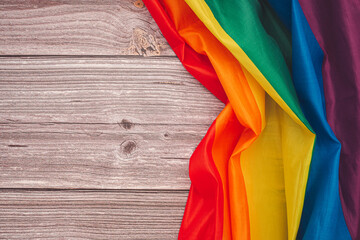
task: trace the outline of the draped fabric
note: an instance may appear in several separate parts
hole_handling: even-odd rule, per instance
[[[322,68],[327,116],[328,122],[341,143],[340,164],[339,170],[340,184],[340,195],[346,222],[353,239],[360,239],[360,114],[360,33],[359,29],[360,17],[360,1],[354,0],[343,1],[339,0],[326,1],[322,0],[316,1],[308,1],[300,0],[304,13],[317,40],[325,55]]]
[[[359,148],[358,133],[359,120],[356,116],[359,100],[358,90],[360,54],[359,50],[360,36],[354,29],[356,19],[360,20],[360,3],[354,2],[333,4],[294,0],[144,0],[145,4],[172,48],[186,69],[211,92],[225,104],[224,108],[212,124],[190,159],[189,171],[191,185],[178,239],[360,239],[360,177],[358,159]],[[329,40],[334,33],[328,22],[343,34],[333,40]],[[333,18],[339,11],[336,7],[347,11],[337,21]],[[344,115],[339,119],[342,110]]]

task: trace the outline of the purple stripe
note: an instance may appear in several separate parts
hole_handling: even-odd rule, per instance
[[[324,52],[323,73],[323,80],[326,103],[327,118],[329,123],[342,145],[339,170],[340,184],[340,193],[345,219],[351,235],[353,239],[360,239],[360,0],[319,0],[315,1],[303,0],[299,0],[306,17],[315,36]]]

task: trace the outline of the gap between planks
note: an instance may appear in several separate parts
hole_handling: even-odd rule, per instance
[[[68,191],[16,190],[0,190],[0,238],[11,239],[39,239],[37,238],[56,239],[62,238],[69,239],[153,239],[176,239],[179,230],[187,196],[187,191],[161,191],[157,192],[151,191],[126,190],[106,191]]]
[[[0,64],[0,155],[2,159],[0,163],[0,187],[21,188],[96,189],[181,189],[185,190],[189,188],[188,166],[189,158],[211,124],[223,107],[222,103],[211,94],[184,69],[179,60],[173,57],[157,57],[153,58],[133,57],[103,57],[87,58],[59,57],[51,58],[45,57],[3,58]]]

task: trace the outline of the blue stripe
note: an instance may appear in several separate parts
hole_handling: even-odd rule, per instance
[[[351,239],[344,217],[341,205],[339,191],[339,173],[340,143],[336,138],[329,125],[326,118],[325,102],[322,75],[322,71],[323,53],[305,17],[298,0],[267,0],[287,27],[292,30],[292,77],[302,110],[316,134],[316,138],[306,191],[302,216],[297,238],[309,240],[317,239],[336,240],[344,240]]]

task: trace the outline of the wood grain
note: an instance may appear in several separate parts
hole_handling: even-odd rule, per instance
[[[187,191],[82,191],[38,191],[16,190],[0,190],[0,239],[7,239],[151,239],[176,239],[180,225],[186,201]]]
[[[0,239],[176,239],[180,225],[189,189],[188,165],[190,156],[224,105],[188,74],[174,54],[141,0],[1,0],[0,5]],[[141,56],[153,56],[148,59]]]
[[[177,59],[171,57],[151,58],[42,58],[3,58],[0,65],[0,187],[23,188],[58,188],[141,189],[189,189],[188,166],[189,158],[210,125],[224,105],[213,96],[185,71]]]
[[[0,58],[0,122],[44,123],[53,122],[82,123],[117,123],[125,119],[135,123],[146,124],[211,124],[223,107],[221,103],[185,70],[177,58],[169,57],[135,58],[118,57],[120,58],[99,58],[36,57],[32,58]]]
[[[174,56],[173,52],[162,35],[155,22],[144,5],[134,0],[127,1],[115,0],[73,0],[69,1],[57,0],[1,0],[0,5],[0,54],[5,55],[137,55],[152,56],[156,55],[169,56]]]
[[[173,125],[135,124],[129,130],[118,124],[56,124],[0,124],[0,188],[63,188],[70,189],[74,188],[107,189],[188,189],[190,184],[188,173],[189,158],[204,135],[208,127],[207,125]]]

